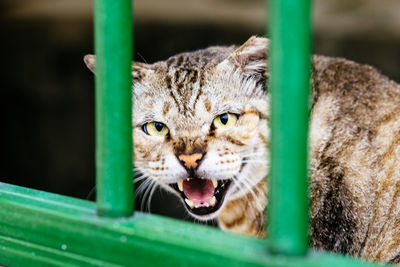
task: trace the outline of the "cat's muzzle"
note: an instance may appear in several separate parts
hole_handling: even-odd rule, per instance
[[[195,215],[202,216],[208,215],[213,213],[220,209],[224,201],[224,199],[230,185],[231,181],[229,180],[204,179],[195,177],[196,178],[188,178],[181,180],[175,183],[169,185],[175,190],[176,190],[184,202],[186,207],[190,213]]]

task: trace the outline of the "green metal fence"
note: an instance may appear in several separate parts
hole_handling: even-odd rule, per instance
[[[270,192],[268,224],[268,240],[262,240],[226,233],[216,229],[138,212],[133,215],[132,161],[131,114],[131,67],[132,27],[131,0],[95,0],[95,44],[97,59],[96,94],[96,136],[97,204],[92,202],[6,184],[0,182],[0,263],[12,266],[256,266],[361,266],[371,265],[339,255],[308,250],[307,149],[307,111],[310,71],[310,0],[273,0],[271,6],[271,27],[272,47],[271,56],[272,128]]]

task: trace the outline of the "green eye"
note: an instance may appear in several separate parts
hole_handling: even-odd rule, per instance
[[[213,121],[213,126],[218,129],[219,128],[229,128],[235,125],[237,120],[237,115],[230,113],[225,113],[216,117]]]
[[[143,131],[147,134],[151,136],[164,136],[168,134],[169,133],[169,129],[163,123],[157,122],[148,122],[150,123],[146,123],[143,127]]]

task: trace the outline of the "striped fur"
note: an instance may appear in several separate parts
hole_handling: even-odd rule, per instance
[[[217,212],[197,219],[217,219],[222,229],[259,237],[264,236],[264,211],[267,205],[264,178],[269,169],[268,160],[269,131],[267,125],[269,114],[268,90],[264,85],[268,76],[267,53],[268,39],[251,37],[242,47],[214,47],[174,56],[166,60],[152,64],[135,63],[133,67],[134,85],[134,115],[133,122],[135,149],[135,165],[145,185],[142,190],[151,196],[156,185],[175,193],[167,184],[174,183],[189,176],[177,159],[177,155],[195,151],[205,153],[197,171],[206,178],[229,179],[233,181],[222,206]],[[310,125],[310,144],[311,244],[313,248],[342,253],[377,261],[399,263],[400,259],[400,170],[399,164],[400,152],[400,86],[382,75],[372,67],[361,65],[344,59],[313,56],[313,80],[312,109]],[[225,112],[240,114],[235,126],[227,130],[211,128],[213,118]],[[147,136],[141,128],[148,121],[159,121],[168,126],[170,134],[164,137]],[[94,70],[94,58],[90,57],[85,60],[90,68]]]

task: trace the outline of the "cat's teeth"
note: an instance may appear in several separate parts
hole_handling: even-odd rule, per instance
[[[194,205],[193,201],[189,200],[190,199],[185,198],[185,201],[191,209],[192,207],[193,209]]]
[[[197,202],[195,205],[195,208],[199,208],[200,206],[199,202],[198,204]]]
[[[210,206],[214,206],[216,203],[216,197],[214,196],[211,198],[210,198],[209,202]]]
[[[212,179],[212,182],[215,189],[218,185],[218,181],[216,179]]]
[[[189,181],[191,179],[187,178],[186,177],[186,181]]]
[[[181,180],[177,182],[178,187],[181,192],[183,191],[183,180]]]
[[[206,206],[204,207],[209,207],[209,203],[207,202],[203,204]]]

